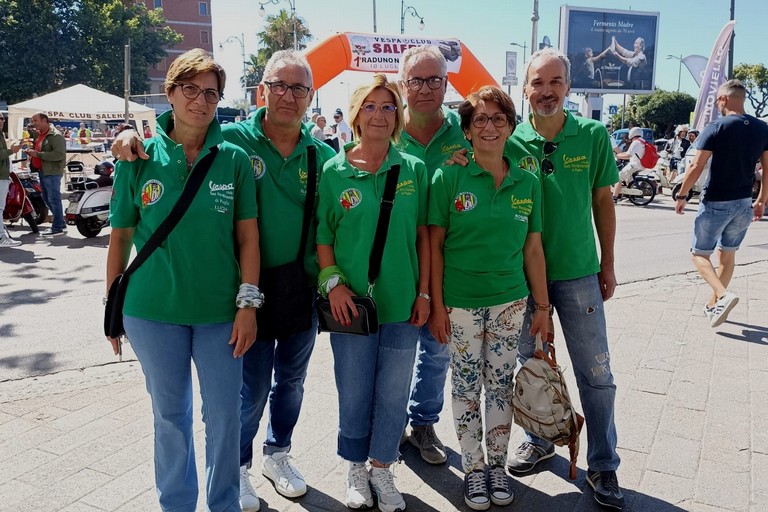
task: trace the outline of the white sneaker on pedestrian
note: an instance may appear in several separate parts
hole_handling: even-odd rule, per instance
[[[737,305],[739,298],[734,294],[730,292],[726,292],[722,297],[718,298],[714,306],[714,310],[710,319],[710,323],[711,327],[716,327],[725,322],[730,311]]]
[[[406,508],[406,504],[401,494],[396,488],[394,484],[394,476],[390,468],[379,468],[373,467],[370,471],[370,484],[377,497],[378,507],[381,512],[403,512]]]
[[[348,479],[346,493],[346,507],[354,509],[363,509],[373,507],[373,500],[369,480],[369,476],[365,463],[356,463],[349,461]]]
[[[262,460],[262,474],[272,481],[277,492],[282,495],[289,498],[295,498],[304,495],[307,491],[306,484],[304,478],[291,462],[292,459],[287,452],[276,452],[270,455],[264,454]]]
[[[5,237],[0,238],[0,247],[16,247],[22,245],[21,241],[15,240],[10,237],[5,236]]]
[[[247,466],[240,466],[240,504],[242,512],[257,512],[260,508],[260,501],[250,481],[249,474]]]
[[[64,235],[67,231],[66,229],[58,230],[53,230],[52,228],[48,228],[40,233],[41,236],[46,237],[52,237]]]

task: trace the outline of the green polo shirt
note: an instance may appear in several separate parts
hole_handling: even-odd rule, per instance
[[[361,296],[367,293],[369,258],[375,234],[386,177],[392,166],[400,164],[400,172],[395,200],[382,258],[381,271],[375,283],[373,297],[377,305],[379,323],[405,322],[410,318],[412,305],[416,297],[419,275],[419,269],[416,245],[416,228],[427,224],[427,168],[421,160],[400,152],[392,145],[382,166],[373,174],[355,168],[346,160],[346,153],[355,143],[346,144],[345,149],[325,165],[321,182],[318,212],[317,244],[333,246],[336,263],[345,274],[354,293]]]
[[[556,170],[548,175],[540,175],[543,190],[542,197],[543,232],[542,236],[549,280],[569,280],[595,274],[600,270],[593,225],[592,202],[592,193],[594,189],[612,185],[618,181],[618,172],[613,155],[608,133],[603,125],[597,121],[575,116],[565,110],[566,119],[564,127],[552,141],[559,146],[550,158]],[[525,146],[531,154],[543,160],[543,146],[546,140],[537,133],[529,121],[517,127],[512,136]]]
[[[446,166],[438,169],[432,180],[429,201],[429,223],[446,229],[443,254],[444,258],[443,292],[445,305],[450,307],[473,308],[494,306],[514,301],[527,296],[529,292],[523,267],[523,250],[528,233],[541,232],[541,193],[539,181],[533,174],[513,165],[499,187],[495,187],[493,176],[476,164],[469,153],[470,162],[466,168],[458,165]]]
[[[252,168],[245,152],[223,140],[218,123],[214,120],[209,126],[205,142],[196,164],[209,153],[211,147],[219,145],[219,151],[201,186],[188,209],[172,232],[130,278],[125,300],[124,314],[140,318],[182,325],[232,322],[236,312],[235,299],[241,282],[234,239],[234,222],[257,217]],[[138,252],[166,218],[180,197],[189,175],[183,148],[166,135],[171,113],[167,111],[157,119],[157,135],[144,143],[149,159],[132,162],[118,162],[110,208],[110,223],[115,228],[135,228],[133,242]]]
[[[470,144],[464,137],[460,124],[460,117],[457,112],[446,107],[442,107],[444,121],[442,125],[426,146],[417,141],[405,131],[402,132],[398,150],[421,159],[426,165],[430,179],[437,169],[442,166],[445,161],[449,159],[454,152],[460,149],[470,149]]]

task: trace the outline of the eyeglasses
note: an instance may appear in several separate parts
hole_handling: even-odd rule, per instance
[[[391,103],[387,103],[380,105],[373,103],[364,103],[361,108],[362,111],[367,114],[373,114],[380,109],[383,114],[394,114],[397,110],[397,106]]]
[[[543,158],[541,164],[541,170],[544,175],[549,175],[555,173],[555,167],[549,157],[557,150],[558,146],[555,142],[547,141],[543,147]]]
[[[440,88],[446,78],[447,77],[443,77],[433,76],[434,77],[422,78],[413,78],[405,81],[407,88],[413,91],[419,91],[423,87],[424,83],[427,83],[429,89],[434,90]]]
[[[277,96],[284,96],[289,89],[290,89],[294,98],[306,98],[312,89],[308,87],[296,84],[294,85],[289,85],[282,81],[270,82],[265,81],[264,84],[266,84],[270,91]]]
[[[216,104],[224,97],[218,90],[212,89],[202,89],[193,84],[183,83],[175,83],[175,85],[180,87],[183,95],[188,99],[194,100],[201,94],[203,94],[206,101],[211,104]]]
[[[490,120],[494,126],[500,128],[505,126],[509,123],[506,115],[502,113],[497,113],[490,117],[485,114],[481,114],[475,115],[472,119],[472,123],[474,127],[479,128],[484,128]]]

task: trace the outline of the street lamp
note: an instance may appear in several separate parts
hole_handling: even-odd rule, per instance
[[[677,92],[681,91],[680,90],[681,80],[681,68],[683,60],[682,54],[678,57],[677,55],[673,55],[669,54],[671,55],[667,55],[667,60],[672,59],[678,60],[679,61],[678,70],[678,77]]]
[[[525,75],[526,71],[525,66],[526,62],[527,44],[525,41],[522,45],[514,42],[509,45],[519,47],[523,49],[523,61],[522,65],[523,69],[523,73],[520,75]],[[523,85],[521,85],[521,97],[520,112],[521,118],[525,119],[523,113],[525,107],[524,98],[524,90],[525,76],[521,76]]]
[[[293,26],[293,44],[294,50],[298,50],[296,19],[295,0],[283,0],[288,3],[291,9],[292,22]],[[259,16],[263,18],[266,13],[264,6],[269,4],[278,5],[281,0],[267,0],[263,2],[260,2],[260,7],[258,11]]]
[[[419,15],[415,8],[411,6],[405,6],[404,1],[405,0],[401,0],[401,24],[400,28],[401,34],[404,34],[405,24],[405,15],[409,13],[414,17],[419,19],[420,21],[418,25],[419,30],[423,30],[425,25],[423,17]]]
[[[224,44],[228,44],[237,41],[240,45],[241,51],[241,55],[243,70],[243,78],[244,98],[246,102],[246,106],[250,104],[248,97],[246,77],[247,75],[247,64],[245,59],[245,55],[244,34],[242,32],[240,37],[234,36],[230,36],[224,41],[219,44],[219,49],[223,51]]]

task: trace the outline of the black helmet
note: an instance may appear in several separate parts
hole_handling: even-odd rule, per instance
[[[98,164],[94,167],[95,174],[110,177],[114,171],[114,164],[108,161],[105,161]]]

